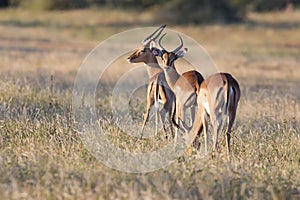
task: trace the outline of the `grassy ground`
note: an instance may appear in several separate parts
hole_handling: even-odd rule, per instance
[[[0,199],[87,199],[247,199],[300,199],[300,132],[299,128],[300,114],[300,94],[298,89],[300,82],[300,12],[255,14],[250,14],[247,21],[242,24],[194,26],[190,25],[168,27],[182,32],[197,40],[208,51],[220,70],[232,73],[240,82],[242,93],[233,135],[233,160],[229,164],[226,159],[224,134],[220,140],[220,157],[214,160],[209,156],[201,158],[195,153],[190,157],[184,156],[169,166],[151,173],[141,174],[131,174],[114,170],[106,167],[95,159],[85,148],[77,132],[72,115],[72,88],[78,68],[88,53],[102,40],[115,33],[135,27],[152,26],[151,13],[145,13],[137,18],[139,13],[107,10],[82,10],[54,13],[14,10],[0,10],[0,168]],[[165,142],[162,138],[154,138],[140,142],[136,147],[130,137],[122,135],[113,125],[109,123],[110,138],[116,145],[123,146],[128,145],[130,149],[141,150],[150,143],[155,146]],[[109,105],[109,99],[99,96],[98,109],[104,112]],[[143,100],[137,108],[137,120],[141,120],[145,104]]]

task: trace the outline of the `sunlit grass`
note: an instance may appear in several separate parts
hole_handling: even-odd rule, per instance
[[[300,114],[299,73],[298,43],[300,34],[300,24],[299,10],[287,16],[293,16],[291,23],[283,13],[263,14],[252,14],[249,18],[251,22],[229,25],[183,26],[170,27],[191,36],[204,46],[218,66],[220,70],[232,73],[240,82],[242,94],[236,122],[234,126],[232,146],[232,162],[227,162],[224,133],[220,137],[220,157],[213,158],[194,152],[191,157],[184,155],[169,166],[151,173],[143,174],[131,174],[110,169],[97,161],[83,145],[72,114],[72,88],[78,68],[86,55],[97,43],[115,33],[135,27],[152,24],[147,12],[138,20],[130,12],[107,10],[82,10],[63,12],[41,12],[33,13],[26,11],[4,10],[0,12],[0,175],[0,199],[31,199],[163,199],[300,199],[300,132],[299,128]],[[169,142],[161,132],[157,137],[142,139],[129,136],[120,130],[111,119],[109,90],[99,88],[96,101],[97,112],[108,117],[101,122],[107,131],[107,136],[114,145],[132,152],[145,152],[156,149]],[[145,106],[145,98],[137,98],[132,103],[132,114],[141,124]],[[291,29],[279,25],[286,22],[295,25]],[[120,69],[124,67],[124,62],[120,61]],[[107,82],[108,89],[114,87]],[[140,126],[134,131],[139,132]]]

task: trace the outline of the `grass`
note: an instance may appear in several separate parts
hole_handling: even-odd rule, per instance
[[[299,125],[300,117],[299,70],[300,12],[259,14],[253,13],[249,15],[249,20],[243,23],[230,25],[182,26],[169,27],[191,36],[204,46],[221,70],[231,72],[240,82],[242,93],[233,135],[233,158],[231,163],[227,163],[224,134],[220,138],[220,157],[214,160],[210,156],[202,157],[195,153],[189,158],[186,154],[170,165],[154,172],[142,174],[131,174],[111,169],[98,162],[85,147],[81,140],[72,115],[72,88],[78,68],[87,54],[102,40],[119,31],[151,24],[151,13],[145,13],[136,22],[136,15],[125,11],[101,10],[80,10],[64,12],[41,12],[35,13],[19,10],[1,10],[0,15],[0,174],[0,199],[163,199],[300,199],[300,135]],[[128,150],[140,152],[158,148],[168,142],[161,133],[158,137],[139,141],[123,133],[109,119],[103,122],[109,132],[108,136],[114,144]],[[97,108],[99,113],[110,116],[109,104],[111,97],[102,89],[97,96]],[[133,103],[132,111],[137,120],[141,122],[146,99],[136,99]],[[115,63],[117,69],[122,61]],[[107,88],[113,87],[107,82]]]

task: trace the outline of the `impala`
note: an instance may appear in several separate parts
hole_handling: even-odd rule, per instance
[[[230,161],[230,137],[231,129],[235,119],[236,113],[237,108],[240,97],[240,90],[238,82],[231,75],[227,73],[217,73],[210,76],[202,82],[197,100],[198,108],[195,120],[193,126],[188,135],[186,139],[186,144],[191,144],[196,137],[196,135],[202,131],[202,128],[204,132],[205,150],[207,154],[208,142],[207,132],[208,126],[208,117],[211,120],[213,128],[213,152],[217,153],[218,134],[222,126],[226,119],[228,123],[226,133],[226,138],[227,154]]]
[[[155,42],[155,41],[160,35],[166,25],[163,25],[156,30],[150,35],[142,41],[142,46],[134,52],[127,58],[130,63],[138,63],[143,62],[147,67],[147,71],[149,78],[148,82],[147,95],[147,103],[146,112],[144,116],[144,119],[142,127],[141,136],[149,117],[149,113],[152,106],[155,105],[156,127],[155,134],[157,134],[158,118],[158,113],[160,114],[163,125],[163,128],[166,134],[165,118],[167,112],[170,120],[172,113],[172,107],[174,100],[175,102],[175,97],[171,90],[166,87],[167,85],[164,75],[162,71],[163,71],[159,65],[155,56],[151,50],[151,43]],[[162,103],[163,105],[162,109],[159,112],[159,103]]]
[[[176,104],[175,109],[176,113],[176,120],[175,124],[179,124],[180,121],[184,121],[184,117],[185,111],[188,107],[192,107],[192,123],[194,120],[194,110],[196,103],[196,98],[201,84],[203,80],[202,76],[198,71],[193,70],[186,72],[181,75],[176,70],[174,62],[179,58],[183,57],[186,53],[188,49],[181,50],[183,46],[183,42],[181,37],[179,34],[178,36],[180,40],[181,44],[176,48],[172,51],[168,51],[162,46],[161,41],[165,34],[160,37],[159,41],[159,45],[162,50],[153,47],[152,50],[153,54],[162,58],[163,64],[164,73],[168,84],[170,88],[174,93],[176,98]],[[177,140],[177,134],[178,128],[176,128],[175,135],[175,145]]]

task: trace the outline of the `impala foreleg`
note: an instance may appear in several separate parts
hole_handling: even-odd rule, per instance
[[[177,142],[178,132],[179,127],[178,122],[179,124],[180,107],[178,103],[176,102],[175,117],[175,122],[174,122],[176,126],[175,130],[174,141],[175,146]]]
[[[167,111],[168,113],[168,121],[170,125],[171,130],[171,134],[175,133],[174,132],[173,129],[173,125],[174,121],[172,119],[173,115],[172,117],[172,106],[173,108],[172,100],[168,99],[163,106],[162,110],[160,111],[162,122],[163,120],[163,125],[164,131],[166,135],[167,138],[167,132],[165,124],[165,118]]]
[[[141,133],[141,138],[143,135],[144,128],[148,120],[149,116],[150,109],[151,107],[154,103],[154,101],[152,100],[147,100],[147,105],[146,112],[144,116],[144,120],[142,126]]]
[[[160,99],[160,103],[164,104],[163,105],[162,109],[159,111],[160,113],[162,123],[164,132],[165,132],[165,135],[167,135],[166,126],[165,127],[166,117],[166,113],[169,112],[171,113],[172,106],[172,104],[170,108],[170,104],[170,100],[168,99],[167,98],[166,94],[162,85],[159,85],[159,91]]]
[[[177,126],[175,130],[175,134],[174,143],[177,144],[178,136],[178,129],[180,128],[179,123],[182,122],[183,114],[183,106],[178,103],[176,107],[176,122]]]
[[[147,94],[147,101],[146,112],[144,116],[144,120],[142,126],[141,133],[141,137],[143,136],[143,132],[146,124],[149,118],[149,116],[150,110],[154,103],[154,97],[153,82],[152,83],[148,83]]]

